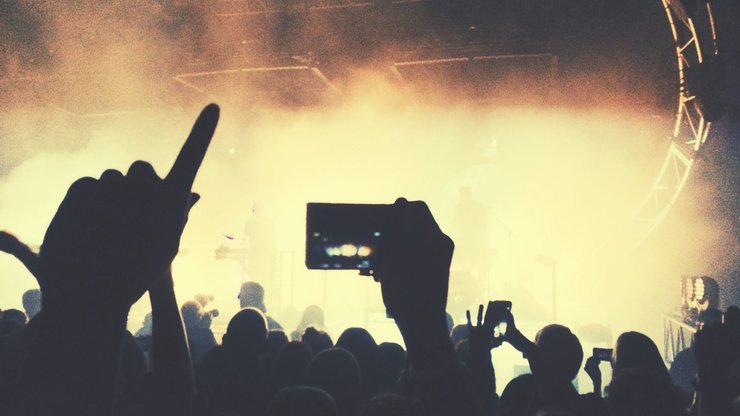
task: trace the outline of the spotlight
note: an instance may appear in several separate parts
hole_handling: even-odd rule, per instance
[[[681,285],[682,303],[682,313],[685,320],[693,323],[701,320],[701,315],[707,311],[716,310],[719,306],[719,288],[718,284],[715,280],[708,276],[698,277],[683,276]]]

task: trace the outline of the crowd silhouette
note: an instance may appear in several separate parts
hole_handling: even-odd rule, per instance
[[[572,383],[584,363],[584,352],[578,337],[565,325],[545,325],[531,341],[519,331],[510,308],[480,305],[474,319],[468,311],[467,323],[453,329],[446,313],[450,265],[455,244],[440,229],[425,202],[397,199],[374,279],[380,283],[384,305],[400,331],[404,344],[377,343],[364,328],[348,328],[334,341],[325,330],[324,313],[318,306],[309,306],[295,330],[284,328],[267,314],[263,287],[253,281],[242,286],[239,297],[242,309],[231,318],[220,345],[209,327],[215,312],[204,310],[208,299],[201,296],[178,307],[171,268],[189,212],[200,197],[190,190],[218,122],[220,108],[211,104],[202,111],[167,177],[159,178],[147,162],[135,161],[125,174],[108,169],[97,179],[85,177],[72,184],[49,225],[39,254],[5,231],[0,234],[0,250],[17,257],[37,280],[40,288],[23,294],[23,310],[3,309],[0,321],[0,415],[192,415],[347,416],[476,415],[525,416],[586,415],[631,416],[720,416],[740,414],[740,311],[732,306],[719,322],[708,323],[697,332],[683,376],[692,381],[676,387],[656,344],[643,334],[628,331],[617,338],[611,359],[612,375],[604,398],[598,356],[585,359],[585,370],[593,381],[594,393],[580,394]],[[497,386],[491,350],[508,346],[520,351],[529,363],[530,373],[516,377],[505,386]],[[130,307],[148,291],[152,310],[135,336],[125,330]],[[499,323],[506,322],[506,332],[496,330]]]

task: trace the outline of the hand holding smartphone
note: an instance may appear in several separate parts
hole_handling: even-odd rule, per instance
[[[593,354],[591,354],[595,357],[600,361],[611,362],[612,355],[613,351],[613,349],[601,348],[595,348],[597,347],[593,348]]]

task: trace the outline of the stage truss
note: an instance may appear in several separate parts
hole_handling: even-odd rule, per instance
[[[718,55],[717,38],[712,9],[708,0],[696,13],[688,14],[680,0],[661,0],[664,8],[674,41],[677,62],[679,83],[678,105],[675,115],[675,122],[668,150],[657,177],[647,195],[637,210],[633,220],[633,226],[628,228],[634,230],[632,247],[636,247],[661,223],[675,203],[695,166],[700,149],[707,141],[711,128],[711,122],[706,120],[697,102],[697,98],[687,86],[687,70],[704,62]],[[699,33],[697,26],[705,27],[708,33]]]

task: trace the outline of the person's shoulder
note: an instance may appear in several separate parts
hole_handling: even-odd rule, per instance
[[[267,321],[268,325],[268,330],[283,330],[283,328],[276,320],[269,316],[266,316]]]
[[[197,372],[201,374],[212,374],[221,372],[229,368],[231,361],[227,351],[220,344],[210,349],[202,355],[196,368]]]

